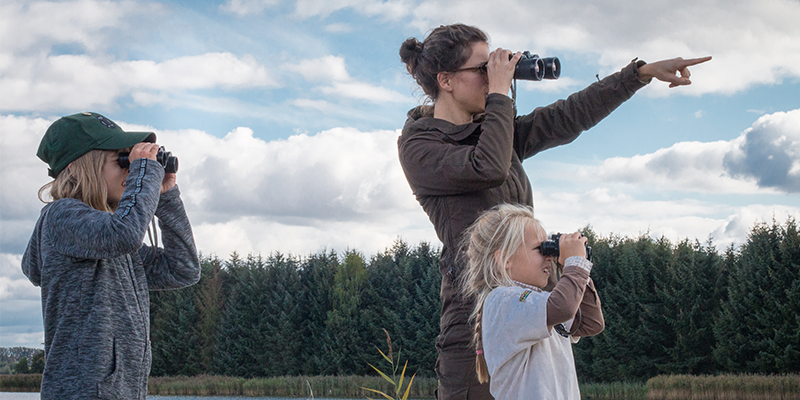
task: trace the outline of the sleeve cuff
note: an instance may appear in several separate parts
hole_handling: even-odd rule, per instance
[[[576,256],[572,256],[565,260],[565,266],[574,266],[579,267],[586,271],[590,274],[593,265],[590,261],[583,257]]]
[[[646,64],[646,62],[642,60],[638,60],[638,58],[635,58],[632,62],[634,69],[635,74],[640,83],[645,84],[643,85],[649,84],[652,80],[652,78],[651,78],[647,80],[642,80],[639,75],[639,68]]]

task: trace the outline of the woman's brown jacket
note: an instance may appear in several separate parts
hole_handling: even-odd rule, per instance
[[[480,213],[502,203],[516,203],[533,205],[532,187],[520,161],[547,149],[571,142],[582,132],[595,125],[646,84],[638,78],[638,68],[644,62],[638,61],[574,94],[545,107],[538,108],[527,115],[515,117],[511,98],[500,94],[490,94],[486,102],[485,113],[477,116],[472,123],[457,125],[433,117],[433,106],[419,106],[409,111],[407,120],[398,141],[400,162],[413,192],[432,222],[443,245],[439,267],[443,277],[441,290],[442,310],[440,327],[443,333],[454,324],[466,324],[473,304],[460,298],[455,285],[463,260],[458,260],[459,244],[463,232],[473,223]]]

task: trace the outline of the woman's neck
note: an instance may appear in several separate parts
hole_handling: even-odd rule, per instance
[[[455,125],[460,125],[469,123],[473,121],[472,115],[464,110],[463,108],[459,107],[453,102],[451,97],[442,96],[434,103],[434,112],[433,114],[434,118],[445,120],[454,124]]]

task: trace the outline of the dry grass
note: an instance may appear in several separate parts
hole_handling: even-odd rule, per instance
[[[42,376],[41,374],[15,374],[13,375],[0,375],[0,391],[11,392],[39,392]]]
[[[264,396],[287,397],[311,397],[312,392],[314,397],[363,398],[365,393],[360,387],[376,388],[385,391],[394,390],[382,377],[364,376],[323,376],[305,377],[301,376],[245,379],[219,376],[201,375],[193,377],[151,377],[149,381],[148,394],[153,395],[174,395],[207,396],[215,395],[230,396]],[[435,378],[416,378],[409,397],[414,398],[433,398],[433,393],[437,385]]]
[[[779,375],[775,376],[749,375],[690,376],[686,375],[656,376],[647,382],[648,394],[647,399],[654,400],[736,400],[800,399],[800,375]]]

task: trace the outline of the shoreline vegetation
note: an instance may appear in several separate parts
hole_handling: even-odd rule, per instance
[[[579,385],[583,399],[603,400],[735,400],[800,399],[800,375],[759,375],[743,374],[737,375],[699,376],[681,375],[660,375],[650,379],[645,383],[587,383]],[[360,387],[367,387],[385,391],[391,391],[391,385],[380,376],[291,376],[264,378],[244,378],[204,375],[191,377],[180,376],[172,377],[150,377],[148,395],[275,397],[311,398],[315,397],[364,398],[367,393]],[[0,392],[38,392],[41,379],[41,374],[0,375]],[[436,378],[416,377],[408,398],[433,398],[436,385]]]

